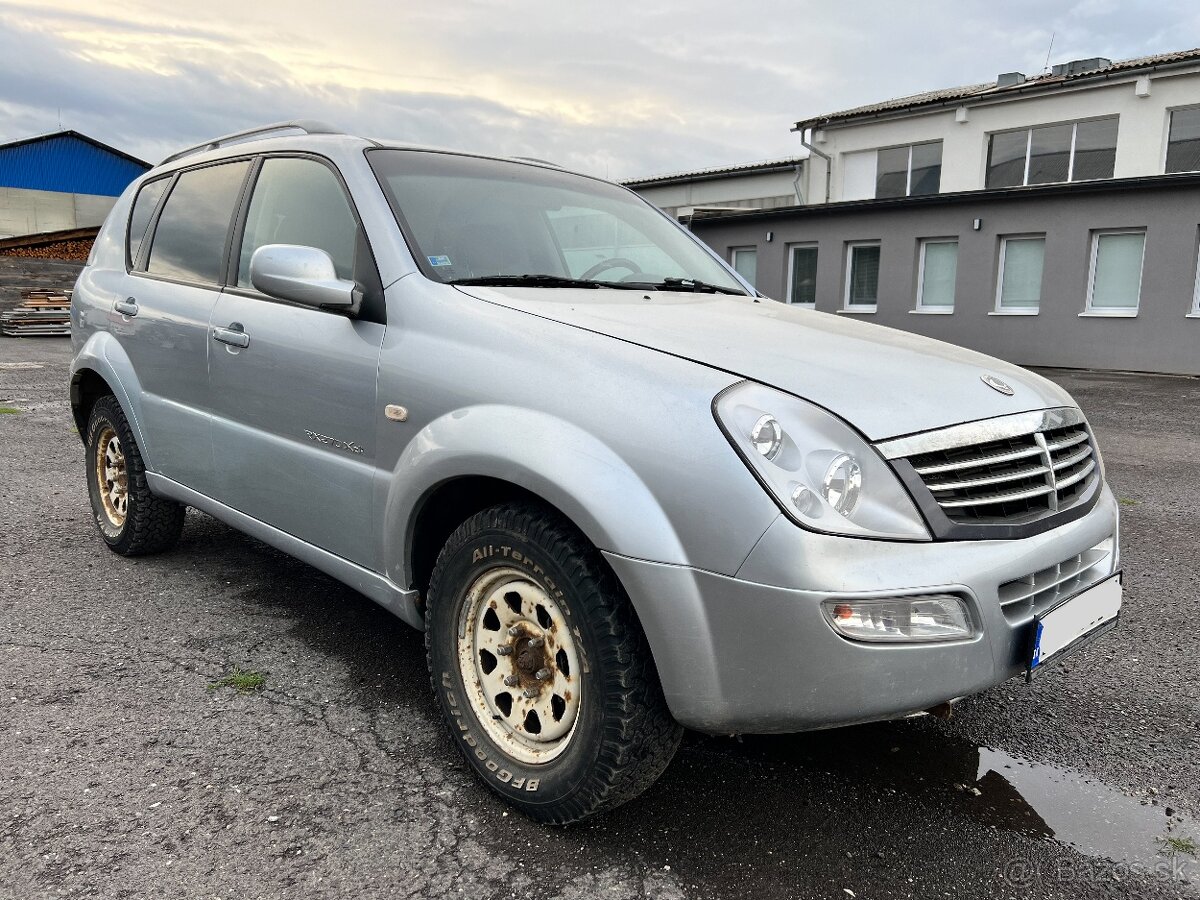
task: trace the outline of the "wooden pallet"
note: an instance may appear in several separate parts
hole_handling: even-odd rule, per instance
[[[28,290],[21,293],[22,301],[16,308],[0,313],[0,334],[13,337],[30,336],[70,336],[70,291]]]

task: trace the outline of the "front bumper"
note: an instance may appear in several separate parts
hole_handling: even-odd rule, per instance
[[[681,725],[711,733],[760,733],[801,731],[898,717],[987,689],[1023,672],[1033,617],[1001,609],[999,586],[1057,565],[1111,539],[1113,550],[1101,572],[1090,573],[1098,581],[1117,568],[1118,507],[1107,485],[1095,507],[1083,518],[1036,536],[1020,540],[907,543],[853,539],[806,532],[781,516],[765,533],[733,578],[690,567],[666,565],[605,554],[632,600],[650,643],[669,707]],[[836,634],[820,613],[822,600],[904,595],[953,592],[967,599],[978,630],[972,639],[948,643],[895,645],[855,643]]]

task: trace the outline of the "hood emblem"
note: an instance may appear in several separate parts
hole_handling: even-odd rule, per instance
[[[980,378],[985,384],[994,390],[1007,396],[1014,396],[1014,390],[1010,385],[998,378],[990,374],[984,374]]]

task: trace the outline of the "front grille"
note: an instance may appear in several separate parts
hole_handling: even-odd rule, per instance
[[[953,522],[968,525],[1021,524],[1047,517],[1072,505],[1100,475],[1088,426],[1079,422],[985,442],[925,452],[905,457],[944,515]]]
[[[1100,581],[1112,573],[1114,566],[1114,539],[1109,538],[1094,547],[1064,560],[1058,564],[1000,585],[998,593],[1002,609],[1007,619],[1016,624],[1031,620],[1035,614],[1042,614],[1061,599],[1071,596]]]
[[[971,432],[966,426],[957,426],[942,436],[936,432],[897,442],[903,446],[913,444],[917,452],[897,457],[907,462],[938,508],[950,523],[965,526],[994,526],[998,524],[1023,524],[1040,520],[1072,506],[1100,476],[1098,462],[1084,418],[1076,413],[1038,419],[1025,433],[1011,433],[981,442],[970,442]]]

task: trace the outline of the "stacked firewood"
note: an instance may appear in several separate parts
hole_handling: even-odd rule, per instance
[[[60,292],[44,290],[30,290],[22,293],[22,302],[13,309],[0,313],[0,334],[13,337],[30,336],[70,336],[70,291]]]
[[[17,257],[40,259],[56,259],[77,261],[82,262],[86,260],[91,250],[93,243],[91,239],[61,241],[49,244],[41,244],[33,246],[15,247],[0,249],[0,254]]]

